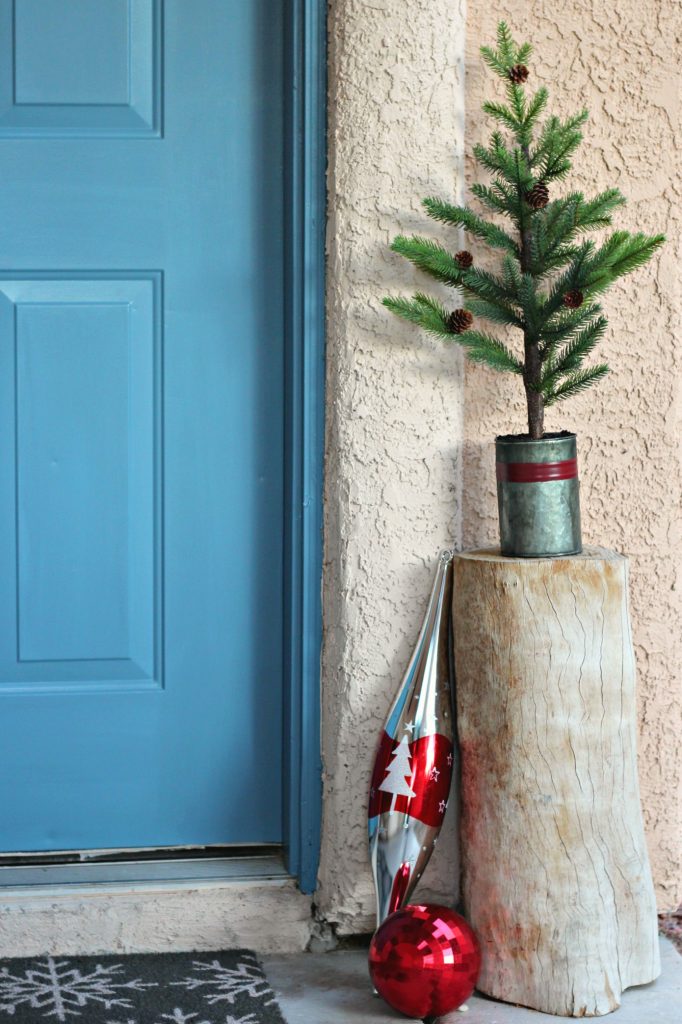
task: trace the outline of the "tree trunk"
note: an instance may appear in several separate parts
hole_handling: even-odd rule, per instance
[[[489,551],[455,556],[453,604],[458,725],[462,768],[462,864],[465,911],[481,941],[484,961],[478,988],[490,996],[557,1015],[598,1016],[617,1009],[624,989],[652,981],[660,971],[655,902],[641,816],[636,759],[635,668],[628,613],[627,560],[604,549],[592,547],[579,556],[553,559],[514,559]]]
[[[542,395],[533,389],[532,385],[526,385],[526,394],[528,418],[528,427],[529,437],[534,440],[539,440],[543,438],[544,434],[544,399]],[[526,364],[528,367],[529,360],[527,355],[526,360]]]
[[[538,339],[531,339],[527,328],[524,328],[524,381],[526,397],[529,437],[534,440],[542,439],[544,435],[544,397],[538,390],[542,372],[542,363]],[[529,273],[531,265],[531,244],[532,232],[529,220],[524,220],[521,225],[520,240],[520,266],[523,273]],[[528,167],[530,167],[530,149],[525,145],[522,149]],[[526,218],[530,218],[530,210],[525,213]],[[520,194],[519,198],[523,206],[523,196]]]

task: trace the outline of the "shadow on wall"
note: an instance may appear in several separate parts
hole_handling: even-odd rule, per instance
[[[462,462],[464,482],[464,497],[466,512],[462,526],[462,538],[463,548],[496,547],[500,544],[496,528],[496,520],[491,522],[491,508],[497,508],[495,473],[495,455],[494,442],[492,438],[489,442],[465,441],[462,450]]]

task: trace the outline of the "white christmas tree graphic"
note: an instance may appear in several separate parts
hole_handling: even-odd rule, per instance
[[[393,794],[393,798],[390,808],[389,813],[394,811],[398,796],[415,797],[415,793],[411,788],[407,780],[412,777],[412,770],[410,764],[411,758],[408,737],[404,735],[398,747],[394,750],[392,759],[386,770],[388,775],[378,789]]]

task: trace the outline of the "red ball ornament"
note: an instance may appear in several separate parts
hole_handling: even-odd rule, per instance
[[[435,1018],[455,1010],[472,994],[480,970],[481,954],[477,938],[465,919],[446,906],[431,905],[409,905],[389,915],[377,930],[370,945],[369,958],[370,975],[375,988],[391,1007],[408,1016],[423,1019]]]

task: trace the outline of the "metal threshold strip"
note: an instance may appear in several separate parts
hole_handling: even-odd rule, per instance
[[[196,884],[200,886],[224,882],[281,879],[289,877],[280,846],[262,846],[175,848],[165,848],[158,850],[66,851],[47,854],[20,854],[0,855],[0,889],[28,888],[39,886],[138,885]]]

